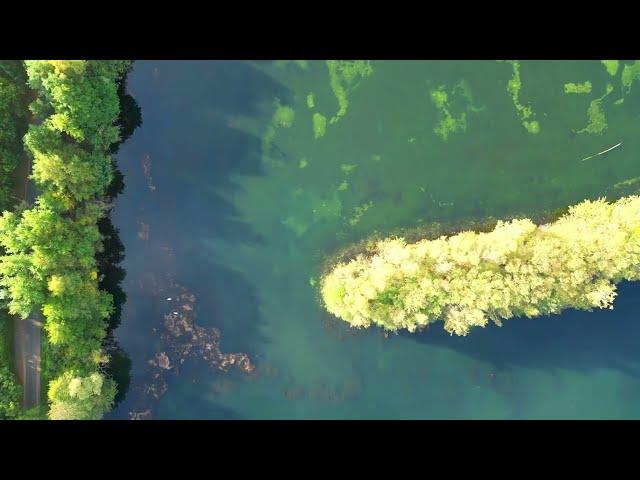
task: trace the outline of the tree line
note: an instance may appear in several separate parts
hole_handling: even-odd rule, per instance
[[[6,292],[8,312],[24,319],[35,313],[43,316],[47,341],[43,351],[43,381],[48,385],[49,419],[98,419],[111,408],[116,391],[115,382],[104,372],[109,359],[104,346],[108,320],[114,308],[112,296],[100,288],[101,277],[96,257],[104,250],[99,225],[109,208],[107,191],[115,176],[109,149],[120,139],[118,121],[120,110],[118,87],[130,64],[126,61],[65,60],[35,60],[24,62],[28,86],[35,92],[36,98],[29,106],[33,119],[24,138],[24,146],[33,159],[32,177],[40,194],[32,207],[23,206],[12,211],[5,211],[0,219],[0,243],[5,253],[0,259],[0,287]]]

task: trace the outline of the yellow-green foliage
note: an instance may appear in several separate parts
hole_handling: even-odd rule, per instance
[[[592,89],[592,85],[590,81],[586,81],[580,84],[576,83],[565,83],[564,88],[565,93],[570,94],[570,93],[577,94],[586,94],[591,93]]]
[[[540,129],[539,122],[529,119],[534,116],[531,108],[528,106],[522,105],[520,101],[520,92],[522,85],[520,75],[520,63],[517,61],[507,61],[512,65],[513,75],[507,85],[507,89],[512,98],[515,107],[525,129],[530,133],[535,134],[539,133]]]
[[[634,80],[640,77],[640,61],[636,60],[633,64],[628,64],[624,66],[621,77],[621,82],[627,94],[630,92],[631,86]]]
[[[591,310],[595,308],[611,308],[616,292],[615,284],[623,280],[640,280],[640,196],[629,196],[611,204],[603,199],[583,202],[570,208],[568,213],[552,224],[537,226],[528,218],[498,223],[490,233],[463,232],[453,236],[407,244],[403,238],[391,238],[378,242],[368,256],[361,255],[346,263],[340,263],[322,278],[320,287],[326,310],[357,327],[380,326],[388,330],[406,329],[412,331],[443,318],[446,332],[465,336],[473,326],[484,326],[491,320],[500,326],[502,320],[518,316],[532,317],[557,313],[568,308]]]
[[[312,118],[313,126],[314,138],[318,139],[322,137],[326,133],[326,129],[327,121],[326,117],[321,114],[316,112],[314,113]]]
[[[589,120],[588,125],[576,133],[584,133],[601,134],[606,130],[607,126],[606,117],[601,106],[603,99],[613,91],[613,86],[607,83],[606,92],[602,97],[591,101],[587,112]]]
[[[430,91],[430,96],[431,100],[439,112],[439,121],[433,131],[445,141],[447,141],[450,134],[459,131],[465,131],[467,126],[466,119],[466,113],[462,112],[456,119],[451,113],[449,96],[445,89],[444,85],[441,85]]]
[[[49,418],[53,420],[97,420],[101,418],[103,413],[111,408],[116,391],[114,380],[105,378],[102,374],[96,372],[84,377],[75,375],[70,370],[51,382],[48,393],[50,403]]]
[[[617,60],[602,60],[601,62],[605,67],[607,71],[610,76],[615,76],[619,68],[619,61]]]
[[[338,102],[339,108],[338,112],[331,118],[330,123],[335,123],[346,114],[349,102],[348,96],[357,86],[360,80],[369,76],[374,72],[370,61],[364,60],[355,60],[351,61],[337,60],[327,60],[326,63],[329,71],[331,88]]]

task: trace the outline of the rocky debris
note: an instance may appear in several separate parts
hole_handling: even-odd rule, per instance
[[[173,250],[170,246],[166,245],[163,245],[159,247],[164,253],[169,260],[173,260],[175,256],[175,254]]]
[[[177,305],[176,309],[165,315],[164,320],[165,330],[161,335],[163,342],[171,346],[182,364],[184,359],[193,356],[203,359],[213,367],[226,372],[233,367],[250,374],[254,371],[254,367],[246,353],[221,353],[220,344],[221,335],[219,330],[213,327],[207,328],[196,325],[194,321],[195,315],[195,295],[182,286],[176,285],[180,293],[172,295],[173,301]]]
[[[149,225],[143,222],[139,222],[138,236],[138,240],[139,239],[143,241],[148,241],[149,237]]]
[[[141,412],[129,412],[129,416],[131,420],[146,420],[151,419],[151,411],[152,410],[148,409]]]
[[[144,390],[145,394],[149,395],[158,400],[166,393],[168,389],[168,385],[164,377],[161,372],[157,372],[152,375],[153,380],[145,385]]]
[[[162,351],[148,360],[149,370],[146,376],[147,379],[142,390],[144,407],[130,413],[130,419],[146,419],[151,418],[152,403],[160,399],[168,390],[166,374],[171,371],[177,372],[179,367],[189,358],[203,360],[213,368],[225,372],[235,369],[245,373],[252,373],[256,369],[246,353],[223,353],[220,348],[221,332],[215,327],[206,328],[196,324],[196,298],[194,294],[167,275],[167,282],[159,282],[153,274],[147,283],[156,298],[164,299],[161,303],[168,312],[163,315],[163,328],[153,328],[152,331],[160,336]],[[166,288],[160,285],[166,283]]]
[[[154,192],[157,189],[153,181],[151,173],[152,162],[150,154],[146,154],[142,161],[143,173],[148,187],[150,191]]]
[[[284,396],[289,400],[293,400],[298,399],[306,395],[305,389],[301,387],[289,387],[284,390]]]
[[[166,370],[170,370],[172,368],[170,364],[169,358],[165,352],[162,352],[156,356],[158,364],[159,367]]]

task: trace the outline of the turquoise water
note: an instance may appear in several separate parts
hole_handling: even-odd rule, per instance
[[[640,330],[635,313],[640,297],[639,284],[621,284],[614,311],[575,312],[535,319],[516,319],[474,331],[466,337],[449,337],[438,323],[421,333],[385,336],[381,330],[354,330],[323,311],[313,284],[324,261],[338,250],[374,234],[439,222],[445,225],[492,217],[533,216],[589,198],[614,198],[633,192],[634,185],[620,183],[640,176],[640,88],[636,79],[629,92],[621,87],[621,69],[612,77],[599,61],[521,61],[519,103],[532,109],[530,119],[539,122],[540,132],[534,135],[525,129],[506,85],[514,73],[510,63],[483,61],[372,61],[371,72],[348,84],[346,113],[330,123],[340,108],[325,62],[224,62],[138,61],[129,79],[129,90],[142,108],[143,124],[121,148],[117,158],[127,188],[118,199],[112,219],[126,248],[126,301],[117,338],[132,359],[131,386],[126,397],[108,417],[128,418],[131,411],[149,410],[155,418],[640,418]],[[221,353],[245,353],[255,368],[249,373],[233,367],[224,370],[165,334],[164,316],[173,311],[178,287],[196,295],[189,314],[198,326],[219,329]],[[443,116],[429,95],[439,88],[448,93],[448,113],[465,124],[445,139],[434,131]],[[576,133],[587,126],[589,105],[599,97],[607,128],[599,133]],[[564,83],[592,82],[590,94],[565,94]],[[166,386],[156,398],[145,390],[159,371]],[[165,351],[172,367],[164,370],[147,362]],[[313,114],[327,118],[325,135],[314,135]],[[580,160],[621,142],[621,147],[581,163]],[[288,108],[273,118],[278,106]],[[614,89],[606,96],[608,82]]]

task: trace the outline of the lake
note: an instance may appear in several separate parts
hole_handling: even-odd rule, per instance
[[[323,264],[343,248],[376,234],[383,235],[436,222],[445,226],[493,217],[534,216],[590,198],[618,198],[640,187],[640,84],[623,85],[623,64],[613,73],[599,61],[376,61],[328,66],[324,61],[136,61],[127,87],[142,109],[143,123],[115,156],[126,185],[111,215],[125,248],[123,288],[127,297],[115,337],[132,361],[127,395],[106,418],[205,419],[399,419],[640,418],[640,323],[638,319],[640,284],[622,283],[612,311],[576,312],[533,319],[519,318],[474,330],[466,337],[449,336],[438,322],[421,333],[389,335],[378,329],[356,330],[323,311],[316,287]],[[565,84],[588,82],[587,93],[565,93]],[[581,160],[622,142],[607,154]]]

